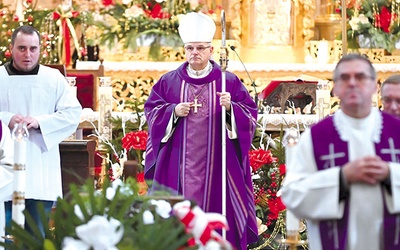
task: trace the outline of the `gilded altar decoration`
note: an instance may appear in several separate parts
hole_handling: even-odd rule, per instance
[[[399,17],[400,11],[400,4],[398,1],[384,0],[376,0],[368,1],[355,0],[348,2],[347,9],[347,14],[349,17],[349,21],[347,26],[348,48],[376,48],[384,49],[390,53],[394,51],[400,45],[395,45],[399,42],[400,36],[400,21]]]

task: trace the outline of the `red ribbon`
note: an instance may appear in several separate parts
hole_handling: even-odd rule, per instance
[[[70,13],[60,13],[55,11],[54,13],[53,11],[53,19],[56,20],[61,19],[61,30],[63,37],[64,43],[65,63],[67,67],[70,65],[71,61],[71,52],[70,41],[71,35],[70,30],[67,23],[67,19],[70,18],[66,15]],[[79,12],[77,11],[71,11],[70,15],[72,18],[77,17],[79,16]]]
[[[188,246],[193,246],[194,239],[200,242],[204,247],[209,240],[214,240],[224,245],[229,245],[229,243],[223,240],[223,238],[213,229],[228,229],[228,225],[225,217],[220,214],[212,213],[205,213],[197,206],[190,208],[190,201],[186,201],[175,204],[173,210],[174,214],[179,218],[186,228],[186,232],[191,233],[195,238],[189,240],[188,244],[193,244]]]

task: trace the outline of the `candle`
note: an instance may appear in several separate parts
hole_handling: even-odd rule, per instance
[[[319,41],[318,45],[317,60],[319,64],[327,64],[329,61],[329,45],[327,41],[325,40],[321,40],[323,41]]]
[[[284,136],[283,141],[286,144],[285,149],[285,160],[287,172],[289,172],[295,162],[295,160],[293,156],[295,148],[294,146],[296,145],[299,139],[299,131],[293,128],[291,128],[286,131]],[[297,236],[300,228],[300,221],[292,212],[287,209],[286,212],[286,220],[287,236]]]
[[[13,130],[12,134],[14,141],[14,161],[13,170],[14,174],[13,183],[12,211],[12,219],[20,226],[24,227],[25,222],[25,218],[23,212],[25,208],[25,200],[26,178],[26,145],[29,134],[25,124],[16,124]]]
[[[111,84],[111,77],[100,77],[100,86],[98,89],[99,116],[98,126],[98,130],[101,138],[99,138],[105,140],[110,140],[112,136],[112,129],[110,120],[112,111],[113,95],[113,90]]]

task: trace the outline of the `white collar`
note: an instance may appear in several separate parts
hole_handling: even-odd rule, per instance
[[[352,129],[365,131],[366,140],[370,139],[375,143],[379,143],[381,135],[383,124],[383,120],[381,112],[376,108],[372,108],[370,113],[367,117],[363,118],[354,118],[347,115],[340,109],[335,112],[333,119],[334,125],[342,140],[345,141],[349,141],[351,134]]]
[[[187,72],[190,77],[193,78],[202,78],[207,76],[212,70],[212,65],[209,60],[205,68],[201,70],[195,70],[191,68],[190,64],[188,64],[187,68]]]

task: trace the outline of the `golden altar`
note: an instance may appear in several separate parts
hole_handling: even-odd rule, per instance
[[[179,67],[182,62],[161,62],[139,61],[127,61],[123,62],[103,61],[105,76],[111,76],[113,80],[113,86],[116,93],[113,95],[117,98],[129,97],[132,93],[135,97],[146,96],[150,93],[151,88],[162,75]],[[273,79],[282,80],[290,77],[294,80],[299,79],[306,79],[311,77],[321,79],[331,79],[335,64],[298,63],[244,63],[247,69],[256,86],[257,93],[260,93]],[[227,70],[234,73],[241,79],[248,89],[251,95],[254,95],[254,89],[248,76],[243,66],[240,61],[229,61]],[[394,63],[381,63],[373,65],[377,71],[379,80],[385,79],[390,75],[400,72],[400,64]],[[97,69],[99,66],[99,62],[85,62],[77,62],[77,69]]]

